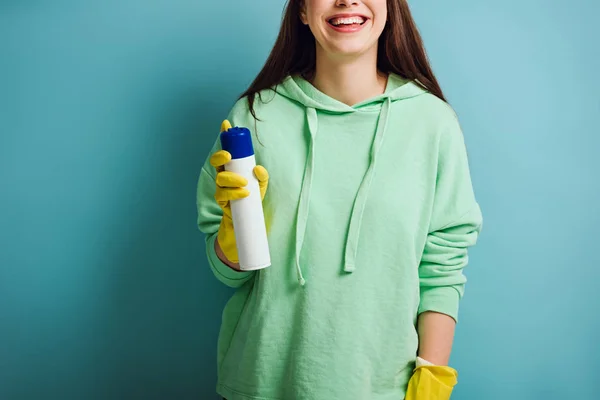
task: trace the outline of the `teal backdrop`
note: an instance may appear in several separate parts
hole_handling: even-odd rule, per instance
[[[261,67],[277,34],[283,0],[221,2],[204,0],[1,1],[0,9],[0,400],[214,399],[216,343],[222,309],[231,293],[213,278],[205,259],[203,238],[195,226],[195,184],[200,167],[231,105]],[[442,86],[460,116],[468,144],[475,186],[486,220],[479,245],[473,250],[452,362],[461,375],[453,400],[590,400],[600,398],[600,317],[598,229],[600,222],[600,125],[600,49],[600,3],[594,1],[509,0],[500,2],[412,0],[411,4]]]

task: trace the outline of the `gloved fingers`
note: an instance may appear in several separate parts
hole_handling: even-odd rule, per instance
[[[220,172],[224,170],[224,165],[231,161],[231,157],[232,158],[230,153],[224,150],[219,150],[212,155],[210,159],[210,164],[218,171],[216,172]]]
[[[248,181],[242,176],[236,173],[228,171],[222,171],[217,174],[216,179],[216,183],[219,187],[224,188],[242,188],[248,185]]]
[[[269,176],[268,172],[263,166],[259,165],[258,165],[254,167],[254,174],[260,183],[264,183],[268,182],[269,178]]]
[[[267,170],[262,166],[259,165],[254,168],[254,174],[259,182],[259,186],[261,195],[261,199],[264,199],[267,190],[269,179],[269,175]]]
[[[225,188],[217,187],[215,194],[215,198],[218,203],[223,207],[226,205],[222,202],[229,202],[227,201],[242,199],[247,197],[251,194],[247,189],[241,188]]]
[[[221,132],[227,131],[228,130],[232,128],[231,124],[228,120],[224,120],[221,125]]]

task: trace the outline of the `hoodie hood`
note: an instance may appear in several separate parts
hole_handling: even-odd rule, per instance
[[[319,113],[325,113],[342,116],[350,113],[379,111],[375,133],[371,147],[369,164],[355,197],[351,214],[344,253],[344,272],[351,273],[356,269],[356,259],[363,215],[367,201],[373,176],[375,172],[378,153],[384,140],[393,103],[418,96],[427,92],[418,85],[395,74],[390,74],[388,78],[385,93],[352,106],[348,105],[334,99],[321,92],[306,80],[298,76],[291,76],[285,79],[276,89],[277,93],[305,107],[306,113],[306,123],[309,134],[309,142],[307,158],[300,192],[300,196],[296,219],[295,246],[295,267],[300,285],[305,286],[305,281],[300,263],[300,255],[303,247],[308,217],[314,169],[314,158],[316,138],[319,127]]]
[[[395,74],[389,74],[385,92],[378,96],[371,98],[352,106],[350,106],[328,96],[317,89],[313,85],[303,78],[298,76],[291,76],[285,79],[276,89],[277,93],[308,108],[331,113],[339,113],[339,114],[355,112],[363,110],[371,110],[375,107],[381,107],[386,100],[394,101],[408,99],[427,92],[415,83],[409,80],[402,78]]]

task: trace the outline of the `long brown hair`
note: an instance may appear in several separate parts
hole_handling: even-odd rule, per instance
[[[427,90],[441,99],[446,101],[441,88],[431,68],[420,34],[413,18],[406,0],[387,0],[388,20],[378,44],[378,69],[385,74],[394,73],[406,79],[413,80]],[[278,37],[270,54],[264,66],[248,89],[242,94],[240,98],[247,96],[251,113],[256,118],[254,107],[255,96],[262,90],[272,88],[280,83],[289,75],[298,75],[309,76],[314,73],[316,62],[316,48],[315,39],[309,28],[301,22],[300,15],[303,0],[288,0]]]

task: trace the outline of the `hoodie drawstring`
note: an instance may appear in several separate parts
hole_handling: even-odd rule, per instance
[[[373,178],[378,154],[384,139],[390,113],[391,99],[388,97],[382,107],[378,121],[375,135],[371,149],[370,163],[361,183],[355,199],[351,215],[350,222],[345,249],[344,271],[350,273],[354,271],[356,267],[356,259],[360,235],[360,230],[366,203]]]
[[[391,99],[387,98],[383,105],[379,116],[370,154],[370,162],[357,193],[352,210],[345,248],[344,271],[350,273],[356,269],[356,258],[363,215],[371,184],[373,179],[377,157],[383,142],[389,119]],[[295,263],[298,280],[302,287],[306,282],[303,275],[300,263],[300,255],[304,242],[308,217],[314,168],[314,162],[315,142],[318,129],[318,120],[316,108],[306,107],[306,116],[310,135],[308,155],[301,188],[299,204],[296,219]]]
[[[312,184],[314,165],[314,151],[316,136],[318,128],[318,121],[316,108],[306,107],[306,117],[310,135],[309,140],[309,144],[308,155],[306,164],[301,188],[299,204],[296,219],[296,238],[295,259],[296,269],[298,280],[301,286],[305,286],[305,281],[300,264],[300,256],[304,240],[309,210],[310,199]]]

